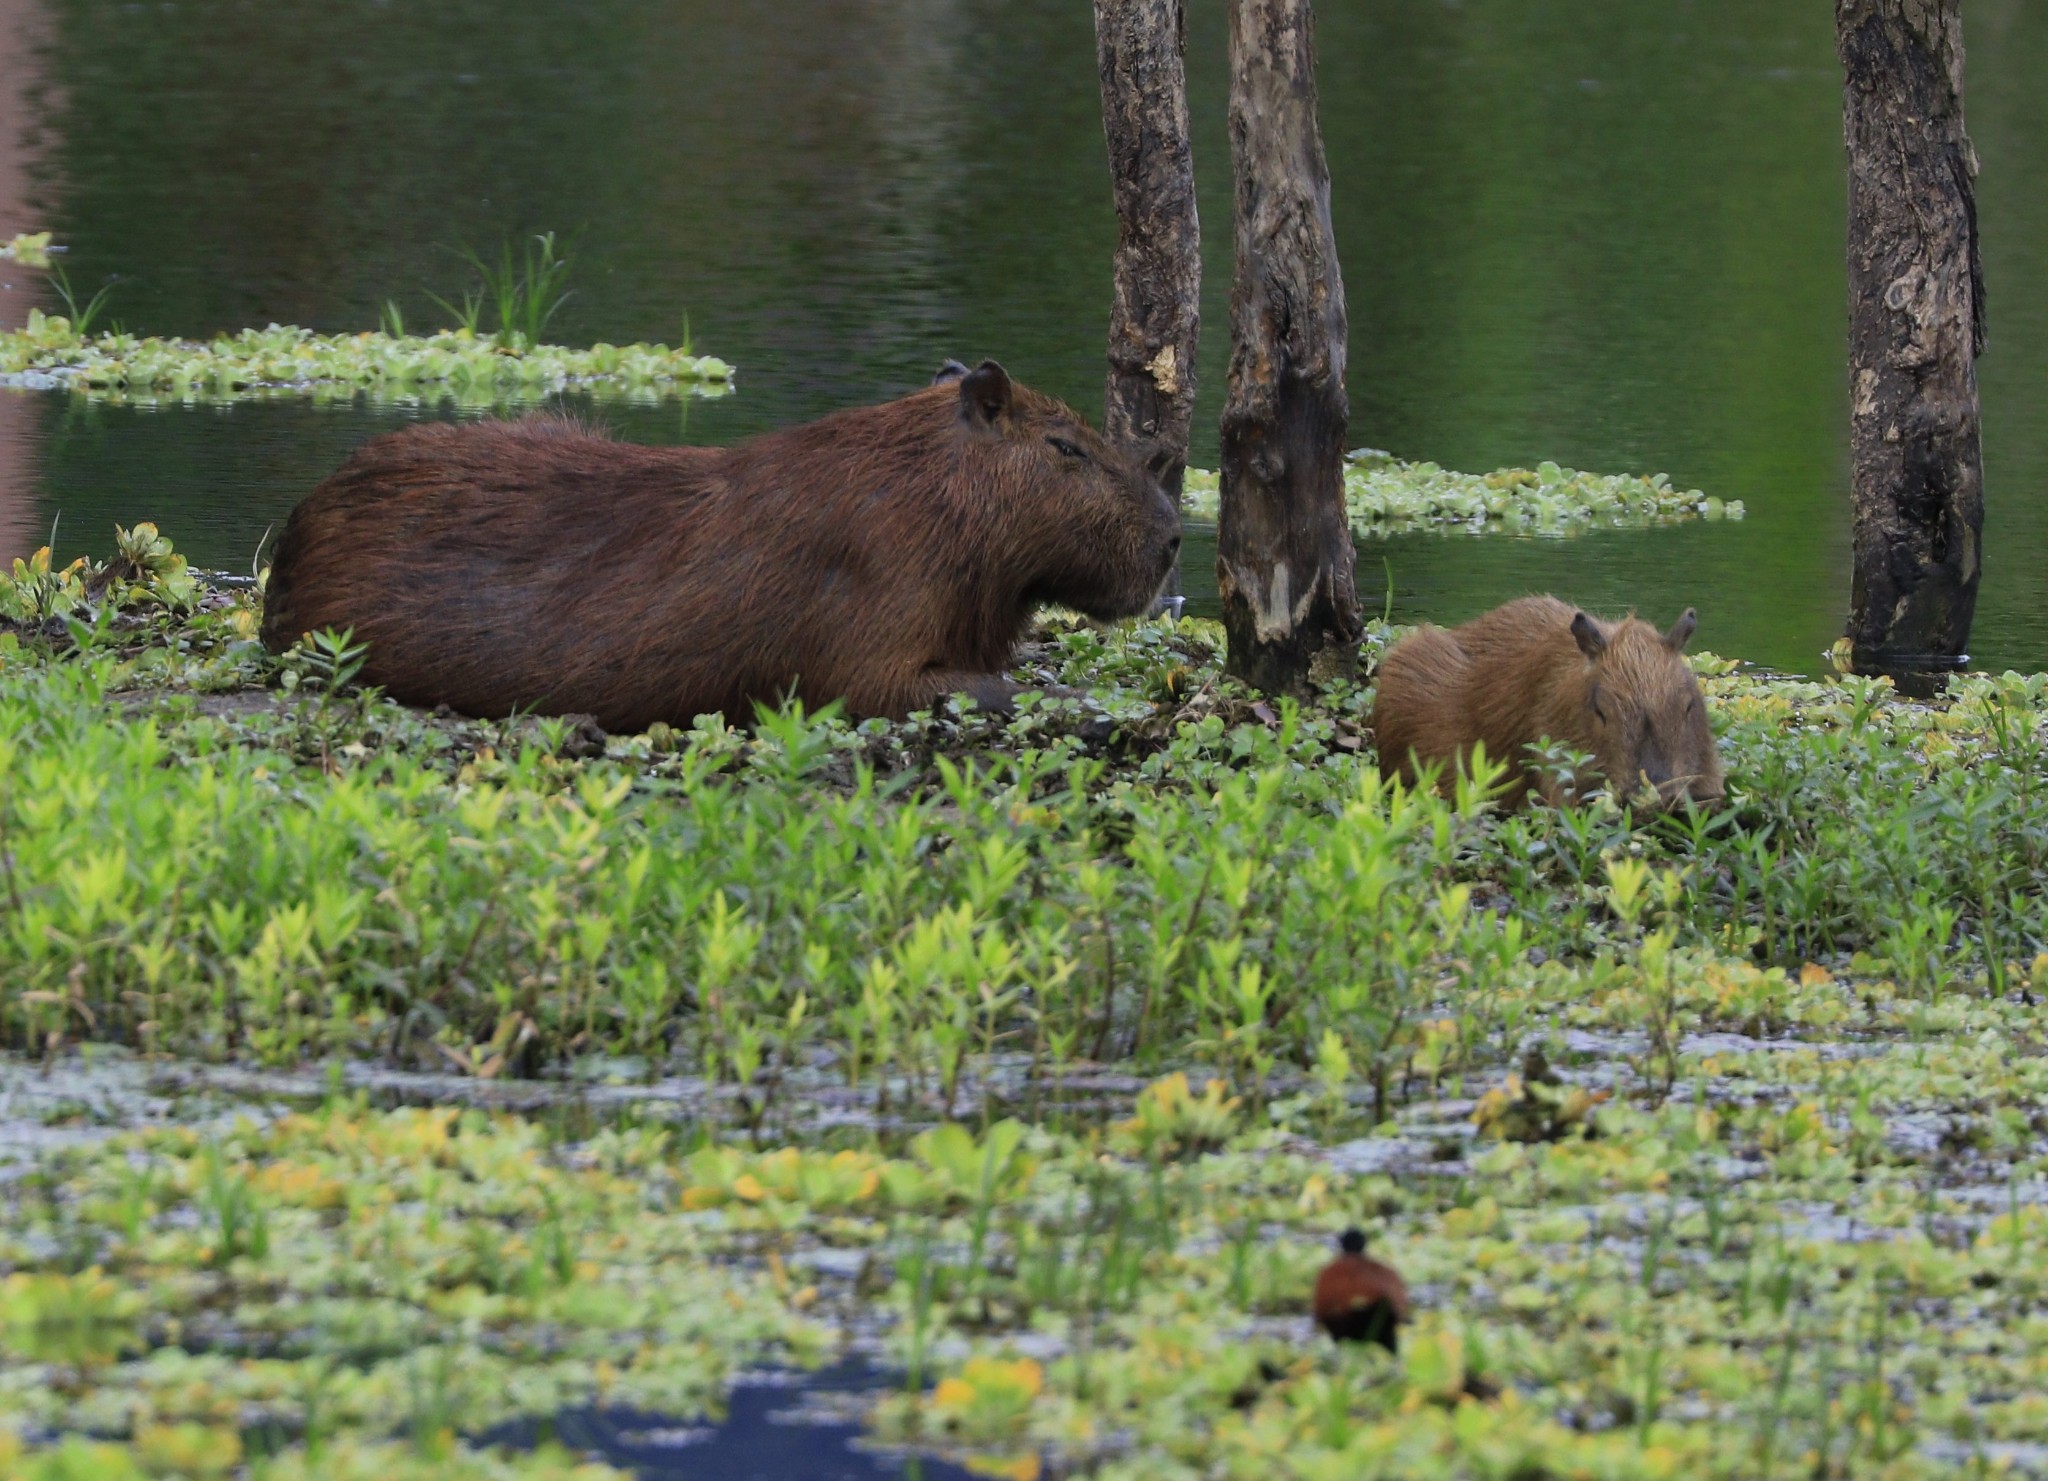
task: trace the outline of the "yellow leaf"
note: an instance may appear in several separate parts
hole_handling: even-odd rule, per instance
[[[931,1399],[932,1407],[942,1410],[964,1410],[971,1405],[975,1396],[975,1389],[960,1377],[947,1377],[937,1385]]]
[[[153,1473],[169,1472],[180,1476],[207,1477],[225,1475],[240,1465],[243,1455],[240,1437],[232,1428],[211,1428],[194,1422],[175,1425],[143,1425],[135,1434],[135,1450],[147,1469]]]
[[[1005,1458],[985,1457],[970,1458],[966,1467],[972,1474],[994,1478],[998,1481],[1038,1481],[1041,1474],[1041,1460],[1037,1453],[1028,1453]]]
[[[1403,1344],[1403,1364],[1411,1395],[1429,1399],[1453,1399],[1462,1392],[1465,1376],[1462,1339],[1457,1333],[1441,1331],[1418,1333]]]

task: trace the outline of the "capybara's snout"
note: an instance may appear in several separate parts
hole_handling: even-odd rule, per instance
[[[1638,778],[1635,792],[1624,800],[1639,813],[1668,813],[1681,812],[1689,808],[1708,808],[1718,805],[1724,798],[1723,783],[1717,774],[1671,775],[1667,768],[1645,766]]]
[[[1659,785],[1658,790],[1665,811],[1673,811],[1689,807],[1711,807],[1722,803],[1725,795],[1722,783],[1716,778],[1702,775],[1676,778]]]

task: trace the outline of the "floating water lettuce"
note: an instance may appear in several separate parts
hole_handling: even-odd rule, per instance
[[[0,573],[0,617],[30,622],[61,618],[97,602],[115,610],[149,602],[175,612],[188,612],[197,598],[198,584],[182,555],[177,554],[153,523],[144,521],[131,530],[116,525],[116,559],[102,564],[81,556],[61,567],[54,566],[50,547],[44,546],[12,562],[12,574]]]
[[[1409,463],[1375,452],[1350,456],[1345,471],[1346,504],[1353,531],[1360,536],[1387,535],[1422,526],[1472,532],[1570,533],[1597,525],[1636,525],[1688,519],[1740,519],[1745,512],[1742,504],[1672,487],[1666,476],[1601,475],[1566,469],[1546,460],[1535,469],[1505,469],[1479,476],[1449,471],[1432,462]],[[1190,468],[1186,477],[1186,511],[1194,518],[1214,520],[1219,512],[1220,482],[1218,473]]]
[[[65,317],[32,310],[25,328],[0,335],[0,383],[136,401],[210,401],[288,396],[333,399],[365,394],[377,399],[418,401],[451,398],[463,404],[532,400],[571,389],[647,400],[675,394],[718,395],[729,391],[735,371],[725,361],[658,344],[508,347],[463,328],[422,336],[395,336],[381,331],[328,335],[276,324],[204,341],[139,337],[125,332],[79,335]]]
[[[17,234],[0,246],[0,260],[17,262],[29,267],[48,268],[51,261],[50,247],[52,232],[42,232]]]

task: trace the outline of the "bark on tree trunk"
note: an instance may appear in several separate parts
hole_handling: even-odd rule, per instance
[[[1181,503],[1195,395],[1195,357],[1199,332],[1199,233],[1185,84],[1183,0],[1096,0],[1096,25],[1104,126],[1119,226],[1108,350],[1104,435],[1137,449],[1175,501]],[[1166,592],[1177,597],[1180,589],[1177,565]]]
[[[1228,385],[1221,423],[1221,497],[1216,571],[1228,637],[1227,671],[1267,691],[1290,692],[1353,671],[1362,625],[1352,577],[1355,559],[1343,497],[1343,450],[1349,410],[1344,384],[1347,320],[1329,211],[1329,178],[1317,120],[1313,27],[1309,0],[1231,0],[1229,125],[1235,182],[1235,262]]]
[[[1837,42],[1846,77],[1845,128],[1849,178],[1849,273],[1855,578],[1848,632],[1857,668],[1869,670],[1958,659],[1965,651],[1978,588],[1983,510],[1979,404],[1974,361],[1984,342],[1984,301],[1973,186],[1977,162],[1964,127],[1960,0],[1836,0]]]

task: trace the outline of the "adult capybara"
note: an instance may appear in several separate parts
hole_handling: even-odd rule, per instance
[[[883,405],[851,409],[725,449],[635,447],[556,419],[415,426],[368,442],[293,511],[278,544],[266,587],[263,641],[280,651],[309,630],[350,628],[369,648],[362,676],[404,702],[495,718],[517,709],[593,715],[604,728],[629,732],[718,710],[736,719],[792,690],[815,705],[838,697],[853,715],[899,717],[957,691],[1000,709],[1018,688],[1001,676],[1036,606],[1057,601],[1104,621],[1143,613],[1169,573],[1180,541],[1178,512],[1155,478],[1059,402],[1015,383],[988,360],[971,372],[949,361],[931,387]]]
[[[1698,622],[1691,608],[1664,634],[1631,615],[1618,622],[1603,622],[1551,596],[1533,596],[1508,603],[1452,630],[1426,626],[1394,645],[1380,666],[1373,722],[1382,772],[1415,781],[1417,761],[1442,763],[1440,780],[1448,786],[1475,743],[1483,741],[1488,757],[1513,766],[1506,805],[1519,805],[1533,786],[1555,805],[1573,788],[1534,772],[1528,746],[1544,736],[1592,756],[1599,773],[1618,796],[1652,783],[1663,807],[1719,801],[1723,792],[1722,773],[1699,685],[1681,655]]]

